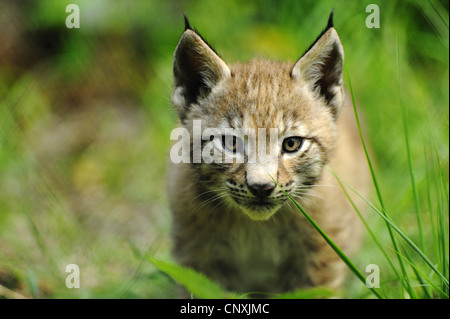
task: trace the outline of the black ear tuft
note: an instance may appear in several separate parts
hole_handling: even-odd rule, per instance
[[[302,56],[304,56],[317,42],[329,29],[334,27],[333,19],[334,11],[334,7],[331,12],[328,20],[327,25],[325,28],[316,39],[303,54]]]
[[[185,29],[184,31],[190,30],[196,33],[217,55],[219,55],[217,52],[207,41],[196,29],[191,26],[187,17],[186,14],[183,13],[185,25]]]
[[[185,25],[185,31],[188,30],[193,30],[189,23],[189,21],[186,15],[183,13]]]
[[[330,107],[335,118],[341,108],[343,96],[342,79],[344,55],[343,48],[338,35],[333,26],[333,10],[329,17],[327,25],[325,29],[308,49],[294,66],[290,73],[291,77],[295,79],[302,78],[308,85],[311,90],[318,96],[323,97]]]
[[[334,27],[333,22],[334,8],[333,8],[330,14],[327,25],[325,29],[325,31],[329,29],[330,28]]]
[[[177,112],[181,120],[184,121],[192,103],[197,103],[199,99],[207,97],[215,86],[222,80],[230,76],[231,72],[228,66],[197,32],[190,25],[186,16],[184,14],[185,25],[185,29],[175,50],[173,63],[174,81],[174,90],[172,96],[172,101]]]

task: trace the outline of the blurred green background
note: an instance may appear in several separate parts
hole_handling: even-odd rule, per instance
[[[260,58],[296,61],[325,27],[331,9],[335,10],[335,24],[345,49],[346,67],[351,79],[356,99],[366,119],[366,135],[370,143],[376,171],[385,202],[393,218],[412,239],[418,240],[418,228],[406,149],[401,103],[405,106],[409,141],[425,240],[424,251],[437,258],[438,250],[432,236],[434,218],[433,211],[445,209],[447,236],[448,232],[448,193],[440,194],[438,156],[444,182],[448,185],[449,101],[449,64],[448,1],[371,1],[264,0],[134,1],[116,0],[71,1],[51,0],[29,1],[0,0],[0,297],[72,298],[172,298],[177,293],[173,282],[141,257],[147,253],[170,259],[170,221],[165,182],[165,171],[170,143],[169,135],[177,120],[170,103],[172,84],[172,54],[184,28],[183,11],[189,18],[191,23],[214,47],[227,63]],[[368,238],[355,260],[360,269],[371,263],[380,265],[383,287],[391,285],[391,278],[382,258]],[[77,263],[81,272],[81,289],[68,289],[65,285],[65,266]],[[80,7],[80,29],[67,29],[65,8],[71,2]],[[380,29],[366,28],[366,5],[376,3],[380,9]],[[368,220],[382,243],[389,248],[388,235],[379,217],[368,214]],[[352,298],[364,298],[367,292],[350,276],[343,295]]]

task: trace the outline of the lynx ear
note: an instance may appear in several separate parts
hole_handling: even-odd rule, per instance
[[[185,20],[186,25],[185,30],[178,44],[174,54],[173,70],[174,74],[174,90],[172,96],[172,101],[177,112],[181,120],[184,120],[191,104],[208,95],[214,87],[222,80],[230,76],[231,72],[229,68],[226,64],[210,46],[204,41],[200,35],[191,28],[186,17]]]
[[[344,55],[343,48],[338,35],[333,26],[333,11],[329,19],[327,27],[301,58],[294,66],[291,72],[291,77],[295,79],[302,79],[316,95],[322,96],[331,108],[334,116],[336,117],[341,107],[343,99],[343,67]]]

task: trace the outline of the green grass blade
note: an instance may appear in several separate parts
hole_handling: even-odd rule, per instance
[[[280,188],[288,198],[292,202],[308,221],[319,233],[335,252],[360,281],[366,285],[366,278],[353,263],[348,257],[328,236],[319,226],[294,199],[290,196],[272,176],[270,176],[272,179]],[[376,291],[376,288],[368,288],[377,298],[382,299],[384,298]]]
[[[413,167],[410,147],[409,140],[409,136],[407,120],[406,112],[403,101],[401,95],[400,85],[399,84],[400,105],[402,113],[402,116],[404,131],[405,140],[407,156],[409,172],[413,193],[417,223],[419,231],[420,248],[423,250],[425,246],[424,243],[424,238],[423,231],[422,227],[421,214],[419,206],[419,202],[415,179]]]
[[[429,299],[432,299],[432,295],[429,290],[424,280],[424,277],[417,267],[414,264],[408,254],[406,250],[402,250],[404,251],[405,258],[404,256],[399,256],[401,257],[407,261],[412,267],[418,281],[423,291],[425,296]]]
[[[436,291],[440,293],[442,297],[447,298],[449,298],[449,295],[445,292],[439,288],[439,286],[434,283],[425,275],[424,274],[417,266],[408,259],[401,255],[399,256],[404,259],[414,270],[421,278],[421,279],[420,283],[422,287],[425,287],[425,283],[423,281],[424,278]],[[432,296],[428,293],[430,292],[427,292],[427,295],[431,300]]]
[[[443,203],[440,208],[438,217],[439,229],[438,233],[440,246],[441,250],[441,260],[443,271],[443,275],[448,281],[449,273],[449,268],[447,239],[445,220],[446,220],[445,213],[445,204]],[[446,183],[443,171],[439,154],[435,145],[435,150],[438,163],[438,167],[440,172],[440,184],[441,196],[442,200],[440,201],[445,201],[447,204],[446,208],[448,213],[449,198]],[[444,287],[444,290],[448,293],[449,288],[447,283],[447,287]]]
[[[393,264],[386,251],[378,240],[363,216],[360,212],[356,205],[354,203],[341,181],[337,179],[337,181],[344,193],[353,208],[359,217],[370,236],[380,251],[383,255],[393,271],[397,277],[398,278],[400,279],[401,277],[396,268]]]
[[[432,262],[428,258],[400,229],[401,228],[397,227],[385,212],[382,212],[363,196],[357,192],[354,188],[344,181],[334,172],[328,167],[319,162],[317,163],[323,167],[337,179],[337,181],[341,183],[347,187],[365,202],[382,218],[383,218],[390,228],[399,234],[408,244],[429,266],[442,280],[447,289],[449,285],[448,279],[442,275]],[[408,276],[404,276],[408,283],[409,281]],[[402,273],[404,271],[406,274],[406,269],[402,269]],[[399,248],[394,250],[399,252]]]
[[[385,211],[384,206],[385,208],[384,203],[382,197],[379,185],[376,176],[368,151],[362,131],[355,99],[353,89],[351,82],[350,76],[347,69],[347,75],[349,86],[350,93],[351,95],[354,112],[360,138],[366,158],[370,171],[372,179],[374,184],[378,199],[383,211]]]
[[[196,297],[204,299],[226,299],[230,298],[233,299],[242,298],[238,294],[226,291],[217,283],[208,278],[204,275],[190,268],[157,259],[151,256],[148,256],[149,261],[158,269],[167,274],[177,282],[183,286]]]
[[[331,173],[348,187],[356,194],[362,199],[382,218],[389,224],[391,228],[399,234],[416,252],[429,266],[443,281],[447,289],[449,284],[447,279],[445,278],[434,265],[418,247],[389,219],[390,218],[383,213],[371,203],[357,192],[356,190],[345,182],[340,179],[334,172],[327,168],[329,171]]]
[[[380,189],[373,166],[369,154],[362,131],[355,99],[353,89],[351,82],[350,76],[347,69],[347,74],[350,92],[356,121],[361,141],[366,158],[370,171],[372,179],[383,214],[387,214],[382,197]],[[399,249],[397,242],[389,223],[385,223],[394,249],[398,251]],[[398,260],[403,278],[408,279],[408,275],[404,264],[401,258],[398,258]],[[406,289],[410,290],[409,288]]]
[[[430,160],[429,151],[427,147],[428,143],[425,143],[425,137],[423,141],[425,170],[426,192],[427,202],[429,214],[429,222],[431,230],[431,238],[439,242],[438,232],[436,229],[436,224],[434,220],[433,212],[435,212],[432,197],[432,190],[433,184],[431,183],[432,173],[434,170],[433,159],[432,154]],[[435,256],[440,256],[439,245],[433,245],[434,252]]]

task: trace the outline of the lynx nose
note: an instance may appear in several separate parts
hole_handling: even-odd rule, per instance
[[[251,193],[255,196],[261,199],[268,197],[271,194],[275,187],[275,183],[272,183],[268,184],[255,184],[247,185]]]

